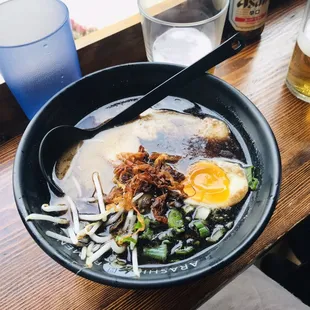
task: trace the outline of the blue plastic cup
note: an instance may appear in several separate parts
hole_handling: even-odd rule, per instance
[[[0,4],[0,72],[12,92],[28,118],[31,119],[40,108],[56,93],[67,85],[77,80],[81,77],[81,72],[71,29],[68,9],[65,4],[57,0],[11,0]]]

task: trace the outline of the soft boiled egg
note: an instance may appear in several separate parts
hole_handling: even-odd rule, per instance
[[[185,202],[192,205],[203,206],[213,208],[224,208],[232,206],[238,203],[244,198],[248,191],[248,184],[244,169],[238,164],[218,159],[214,159],[210,160],[203,160],[195,163],[189,167],[184,184],[184,190],[188,197]]]

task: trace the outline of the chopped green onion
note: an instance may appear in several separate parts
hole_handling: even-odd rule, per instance
[[[245,172],[249,187],[253,191],[257,189],[259,183],[258,179],[254,177],[254,167],[252,166],[245,168]]]
[[[168,217],[168,224],[169,228],[179,229],[184,228],[184,222],[182,217],[182,213],[179,211],[175,209],[173,209],[169,212]]]
[[[123,239],[123,243],[128,242],[126,243],[131,243],[131,242],[135,244],[137,243],[137,240],[132,237],[126,237]]]
[[[189,205],[186,205],[181,208],[184,210],[184,211],[186,215],[187,215],[192,212],[193,212],[195,208],[193,206]]]
[[[142,224],[139,222],[138,222],[134,225],[133,229],[134,227],[134,231],[139,230],[137,229],[142,228]]]
[[[210,233],[209,229],[205,226],[205,222],[203,221],[199,221],[200,220],[196,221],[192,221],[194,227],[195,226],[200,237],[204,238],[209,236],[210,234]]]
[[[148,227],[140,236],[139,238],[147,240],[152,240],[153,236],[154,233],[152,229]]]
[[[179,255],[187,255],[193,252],[194,251],[194,247],[192,246],[186,246],[188,247],[181,248],[176,250],[175,253]]]
[[[134,226],[134,231],[136,231],[140,229],[141,228],[143,228],[143,224],[141,220],[140,222],[138,219],[138,221]],[[140,214],[140,219],[144,221],[144,219],[143,215]]]
[[[202,227],[198,229],[200,237],[204,238],[210,236],[210,232],[208,228],[206,227]]]
[[[199,230],[201,228],[205,227],[203,223],[201,222],[203,221],[194,221],[193,223],[195,227]]]
[[[143,248],[143,255],[157,260],[164,261],[167,259],[168,252],[168,248],[166,244],[161,244],[161,245],[156,247],[150,248]]]
[[[205,207],[201,207],[197,208],[197,209],[195,213],[195,217],[194,215],[195,219],[197,219],[206,220],[210,214],[211,212],[211,210],[209,208]]]
[[[257,188],[259,184],[259,182],[257,178],[253,178],[251,182],[249,184],[249,188],[250,186],[251,190],[255,191]]]
[[[149,227],[151,219],[150,221],[150,218],[146,217],[145,217],[144,216],[145,228],[146,229]]]
[[[179,228],[175,229],[175,231],[177,234],[185,232],[185,228],[183,227],[181,228]]]

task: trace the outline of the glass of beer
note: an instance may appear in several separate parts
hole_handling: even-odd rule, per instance
[[[298,98],[306,102],[310,103],[310,1],[308,0],[305,13],[303,19],[301,28],[299,33],[294,51],[291,60],[286,81],[287,86],[291,92],[293,94]]]

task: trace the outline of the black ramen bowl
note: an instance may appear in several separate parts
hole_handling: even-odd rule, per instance
[[[49,201],[49,190],[40,170],[38,160],[38,149],[43,136],[53,127],[65,124],[74,125],[86,115],[102,106],[114,101],[144,94],[182,69],[178,66],[152,63],[137,63],[109,68],[89,75],[74,83],[57,94],[42,108],[30,123],[23,136],[18,148],[15,161],[13,178],[15,199],[19,213],[29,233],[44,251],[64,267],[81,276],[94,281],[113,286],[131,288],[157,288],[175,285],[199,278],[226,266],[243,253],[259,236],[268,222],[275,207],[279,192],[281,177],[281,164],[279,152],[275,138],[266,120],[250,100],[230,85],[218,78],[209,74],[170,94],[205,106],[221,115],[239,132],[247,146],[254,166],[259,168],[260,188],[251,195],[246,205],[242,208],[235,226],[220,242],[188,259],[168,265],[160,265],[150,268],[142,268],[141,276],[138,280],[125,270],[117,269],[107,263],[96,264],[90,269],[86,269],[77,252],[72,246],[50,238],[45,235],[45,231],[53,229],[52,223],[42,221],[26,222],[25,217],[31,213],[40,213],[42,204]]]

